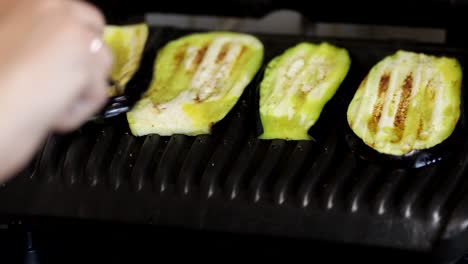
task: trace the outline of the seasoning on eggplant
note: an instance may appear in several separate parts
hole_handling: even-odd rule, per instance
[[[349,71],[351,60],[347,50],[325,42],[318,44],[304,42],[288,49],[282,54],[271,61],[266,68],[265,74],[260,86],[260,115],[263,131],[259,138],[264,139],[311,140],[308,131],[318,120],[325,105],[334,95]]]
[[[362,139],[364,143],[380,153],[392,155],[402,155],[409,154],[413,151],[428,149],[441,143],[451,135],[455,128],[460,116],[462,72],[460,64],[456,58],[444,57],[401,50],[384,58],[372,68],[357,90],[349,106],[347,114],[349,126],[358,137]]]
[[[158,53],[155,64],[153,80],[149,88],[142,98],[127,114],[127,118],[132,134],[139,136],[150,134],[168,135],[179,134],[191,135],[210,134],[214,124],[223,119],[236,103],[247,86],[254,77],[261,65],[263,58],[263,45],[258,39],[251,35],[231,32],[209,32],[205,33],[194,33],[169,42]]]
[[[112,25],[107,25],[104,30],[104,41],[110,48],[113,54],[114,59],[111,71],[111,86],[109,89],[109,96],[119,95],[123,93],[127,84],[138,69],[146,42],[148,37],[148,26],[143,23],[136,24],[120,26]]]

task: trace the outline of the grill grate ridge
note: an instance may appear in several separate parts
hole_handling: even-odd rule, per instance
[[[419,206],[421,197],[425,189],[427,189],[430,182],[433,181],[437,174],[440,167],[438,163],[433,166],[431,166],[424,170],[420,170],[419,172],[414,175],[414,179],[411,185],[409,186],[404,194],[402,194],[401,202],[399,206],[400,215],[406,218],[410,218],[414,216],[421,216],[422,213]]]
[[[363,169],[362,173],[360,173],[354,186],[352,187],[346,200],[348,201],[347,206],[348,211],[352,213],[363,212],[370,207],[366,207],[366,203],[365,198],[368,197],[372,187],[377,179],[381,173],[381,168],[374,164],[371,164]]]
[[[296,146],[289,158],[287,162],[288,162],[284,169],[280,174],[281,176],[279,180],[275,183],[273,194],[274,200],[277,204],[281,205],[285,203],[290,196],[294,195],[295,191],[294,186],[294,181],[298,179],[299,174],[304,167],[306,160],[312,155],[317,153],[311,153],[315,150],[313,149],[319,147],[312,141],[299,141]]]
[[[134,154],[136,149],[138,149],[138,146],[136,138],[131,136],[128,134],[124,134],[120,139],[119,143],[111,161],[108,172],[108,182],[113,190],[117,190],[123,185],[128,185],[130,180],[129,176],[132,170],[134,162]]]
[[[90,150],[89,145],[90,139],[85,135],[79,135],[77,139],[73,141],[65,152],[65,156],[62,173],[65,184],[69,186],[73,185],[77,183],[82,180],[84,173],[84,168],[83,164],[85,164],[89,156],[89,152]]]
[[[206,164],[214,147],[215,143],[215,139],[210,135],[203,135],[197,137],[192,145],[182,166],[177,184],[179,193],[186,195],[194,191],[195,188],[198,189],[197,183],[201,177]]]
[[[310,205],[313,198],[315,198],[314,193],[321,178],[325,176],[329,167],[332,166],[333,160],[336,152],[338,141],[333,137],[333,133],[328,139],[323,149],[323,151],[318,157],[310,168],[304,176],[303,182],[301,183],[299,188],[298,195],[299,202],[302,207],[306,207]]]
[[[175,186],[177,182],[177,177],[179,174],[182,163],[185,159],[187,152],[187,148],[191,145],[193,138],[183,135],[173,135],[169,140],[159,161],[156,171],[154,175],[154,180],[155,186],[157,191],[163,193],[167,191],[171,188],[175,190]]]
[[[67,147],[71,140],[67,137],[57,137],[51,134],[47,139],[43,150],[41,154],[39,163],[38,164],[37,176],[38,180],[45,182],[53,182],[63,180],[58,176],[62,174],[62,165],[64,161],[64,157],[63,152]]]
[[[451,169],[450,177],[443,177],[441,184],[436,190],[433,194],[427,208],[427,212],[431,216],[427,216],[435,223],[438,223],[442,218],[444,214],[448,213],[447,202],[454,196],[458,195],[455,191],[457,188],[457,186],[462,186],[465,174],[468,167],[468,159],[466,158],[468,155],[468,140],[465,142],[460,160],[455,164],[449,164],[453,166]]]
[[[343,161],[338,163],[339,164],[337,169],[333,176],[329,179],[322,189],[320,190],[321,204],[322,209],[329,210],[334,209],[341,200],[339,200],[343,194],[344,185],[353,173],[356,168],[356,161],[354,157],[350,152],[345,156]]]
[[[378,192],[376,194],[372,208],[374,213],[378,215],[382,215],[391,212],[393,212],[392,208],[395,198],[394,196],[398,188],[402,181],[405,177],[408,171],[399,169],[395,169],[389,173],[382,185],[378,188]]]
[[[132,171],[131,178],[131,184],[135,191],[140,191],[144,189],[148,185],[151,183],[149,175],[156,169],[156,163],[158,163],[160,156],[159,158],[157,154],[161,144],[160,135],[150,135],[145,137],[144,141],[139,151],[136,155],[135,164]]]
[[[255,165],[258,164],[258,160],[261,155],[265,152],[264,141],[255,138],[251,138],[245,145],[239,155],[239,159],[236,160],[230,172],[227,177],[225,189],[229,199],[233,200],[237,198],[242,195],[248,184],[248,180],[255,169]]]
[[[222,187],[226,182],[226,177],[224,176],[231,167],[232,162],[236,159],[241,147],[245,141],[247,130],[245,126],[246,118],[246,114],[244,109],[244,113],[240,112],[240,111],[235,114],[221,141],[217,146],[207,164],[208,164],[203,173],[200,183],[200,187],[204,196],[209,199],[218,192],[220,192]]]
[[[87,185],[91,186],[95,186],[102,183],[102,179],[106,172],[109,167],[112,157],[110,153],[114,153],[113,148],[114,144],[114,140],[116,136],[116,130],[110,126],[103,129],[98,135],[94,146],[92,149],[85,169]]]
[[[256,171],[249,184],[248,190],[249,194],[249,199],[255,202],[259,202],[263,198],[267,198],[262,196],[268,195],[265,189],[267,180],[268,177],[272,177],[285,152],[287,148],[288,142],[281,140],[272,140],[270,145],[268,149],[265,154],[264,158],[259,165]]]

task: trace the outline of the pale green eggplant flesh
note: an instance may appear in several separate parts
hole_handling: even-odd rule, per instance
[[[135,24],[121,26],[113,25],[107,25],[104,30],[104,41],[110,49],[113,55],[113,63],[111,69],[111,74],[110,78],[113,83],[111,87],[109,87],[109,96],[115,96],[123,93],[127,84],[134,75],[138,69],[141,61],[144,49],[149,33],[149,29],[147,25],[143,23]]]
[[[460,116],[462,69],[457,59],[401,50],[384,58],[373,67],[361,83],[354,96],[348,108],[347,115],[349,126],[364,143],[380,153],[399,156],[408,154],[418,150],[428,149],[439,144],[448,138],[455,129]]]
[[[194,33],[169,42],[158,53],[155,64],[153,80],[148,90],[140,101],[126,114],[132,134],[139,136],[150,134],[168,135],[181,134],[192,136],[212,133],[212,126],[224,118],[236,103],[261,66],[263,59],[263,44],[255,37],[247,34],[230,32],[210,32],[206,33]]]
[[[318,120],[325,105],[334,95],[349,71],[351,60],[347,50],[325,42],[320,44],[308,43],[300,43],[288,49],[269,63],[260,86],[260,115],[263,131],[259,138],[264,139],[311,140],[308,131]],[[330,126],[334,121],[330,119]]]

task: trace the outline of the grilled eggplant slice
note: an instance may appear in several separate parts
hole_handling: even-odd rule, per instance
[[[432,148],[448,138],[455,129],[460,116],[461,98],[462,69],[457,59],[443,56],[436,56],[402,50],[400,50],[377,63],[370,71],[357,90],[348,108],[347,117],[350,128],[364,143],[380,153],[397,156],[408,155],[416,151]]]
[[[148,26],[144,23],[139,24],[125,25],[126,26],[107,25],[104,30],[104,41],[110,48],[114,57],[114,61],[111,70],[111,75],[112,85],[109,89],[109,96],[119,95],[123,93],[127,84],[139,68],[142,56],[149,32]]]
[[[263,45],[258,39],[251,35],[231,32],[207,32],[191,34],[172,41],[165,45],[158,53],[156,60],[153,79],[149,89],[131,110],[127,114],[127,118],[132,134],[139,136],[150,134],[168,135],[179,134],[189,135],[210,134],[212,126],[223,118],[236,103],[247,86],[255,76],[263,61]]]
[[[267,66],[264,77],[260,85],[260,115],[263,131],[259,138],[264,139],[311,140],[308,131],[318,120],[325,105],[334,95],[349,71],[351,61],[348,51],[325,42],[318,44],[304,42],[288,49],[281,55],[273,59]]]

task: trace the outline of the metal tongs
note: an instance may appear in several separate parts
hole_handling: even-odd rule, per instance
[[[105,119],[115,117],[119,115],[127,113],[138,101],[141,97],[144,92],[142,90],[135,92],[136,89],[125,89],[123,94],[118,95],[110,97],[104,107],[96,114],[90,120]],[[115,81],[109,79],[108,84],[109,86],[113,86],[117,85]]]

